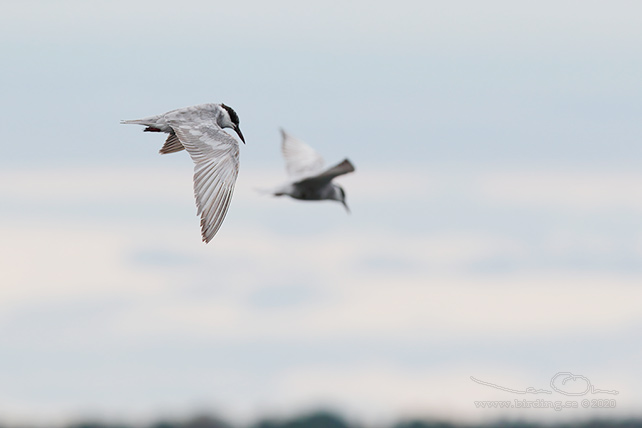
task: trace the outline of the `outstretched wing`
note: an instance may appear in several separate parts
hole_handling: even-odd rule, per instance
[[[285,160],[287,172],[291,179],[295,180],[299,180],[303,178],[318,174],[323,169],[324,161],[320,154],[307,144],[293,137],[281,129],[282,137],[282,153]]]
[[[301,183],[310,185],[321,186],[326,184],[332,181],[336,177],[345,174],[350,173],[356,171],[353,165],[347,158],[340,163],[314,176],[302,179],[297,183]]]
[[[189,121],[183,121],[176,118],[167,120],[180,142],[190,155],[195,164],[194,171],[194,191],[198,213],[201,217],[201,225],[202,239],[207,243],[212,239],[219,229],[229,208],[239,168],[239,149],[237,140],[225,132],[212,121],[201,123]]]

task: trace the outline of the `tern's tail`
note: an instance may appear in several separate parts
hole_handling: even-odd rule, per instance
[[[142,119],[138,119],[140,120],[121,120],[120,123],[123,124],[135,124],[146,125]]]
[[[167,123],[163,115],[155,115],[153,116],[145,117],[140,119],[130,120],[122,120],[120,124],[135,124],[149,126],[161,127]]]
[[[133,124],[142,125],[147,127],[144,131],[157,132],[166,132],[168,133],[172,131],[171,129],[162,115],[158,116],[159,115],[133,120],[123,120],[119,123],[124,124]]]

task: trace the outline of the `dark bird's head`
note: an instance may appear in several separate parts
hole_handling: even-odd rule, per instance
[[[241,140],[245,143],[244,138],[239,126],[239,118],[236,112],[230,107],[224,104],[221,104],[221,108],[223,109],[223,116],[221,121],[220,126],[225,128],[226,127],[231,128],[237,133]]]

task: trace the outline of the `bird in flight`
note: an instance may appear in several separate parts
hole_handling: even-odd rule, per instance
[[[125,120],[120,123],[144,125],[146,132],[161,132],[169,134],[164,144],[160,150],[161,154],[174,153],[185,149],[194,162],[194,193],[198,210],[197,215],[201,215],[201,230],[203,242],[208,243],[213,238],[221,226],[229,207],[239,169],[239,145],[237,140],[222,129],[232,128],[245,144],[244,138],[239,127],[239,117],[232,108],[224,104],[207,103],[174,110],[158,115],[135,120]]]
[[[287,195],[298,200],[334,200],[342,203],[349,213],[349,209],[346,203],[346,197],[344,189],[340,186],[333,184],[332,181],[335,177],[355,171],[354,165],[347,159],[329,169],[324,169],[324,161],[320,154],[307,144],[293,137],[281,128],[282,140],[281,148],[289,178],[288,182],[272,192],[276,196]]]

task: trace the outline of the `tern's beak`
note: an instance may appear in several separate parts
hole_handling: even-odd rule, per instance
[[[233,128],[245,145],[245,140],[243,135],[240,129],[240,127],[236,126]]]
[[[345,201],[346,200],[341,200],[341,202],[344,206],[346,210],[348,213],[349,215],[351,212]]]

